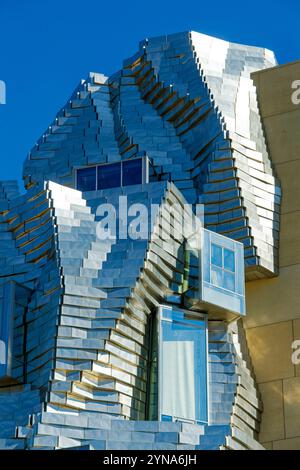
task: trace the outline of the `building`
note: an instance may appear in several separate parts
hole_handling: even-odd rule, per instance
[[[1,182],[0,221],[1,278],[0,371],[0,448],[55,449],[233,449],[300,448],[299,367],[292,362],[293,342],[300,334],[296,280],[298,273],[297,141],[296,124],[299,111],[291,100],[292,90],[289,79],[297,80],[299,63],[278,67],[273,53],[265,49],[234,44],[194,32],[187,32],[143,40],[136,55],[124,61],[122,70],[110,77],[95,72],[82,82],[31,151],[24,164],[25,194],[20,194],[16,182]]]
[[[260,439],[266,448],[277,449],[300,449],[300,406],[299,393],[300,387],[299,370],[299,360],[295,363],[291,362],[292,345],[300,339],[299,320],[299,297],[298,293],[299,275],[299,210],[300,192],[298,181],[300,147],[299,136],[300,109],[298,104],[291,99],[295,84],[300,75],[300,61],[257,72],[252,75],[257,88],[260,108],[266,137],[274,169],[282,187],[279,260],[278,258],[279,275],[271,279],[246,284],[247,314],[245,321],[248,342],[257,382],[264,406],[260,431]]]

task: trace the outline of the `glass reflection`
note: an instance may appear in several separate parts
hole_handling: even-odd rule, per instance
[[[211,263],[216,266],[221,267],[222,267],[222,247],[218,245],[212,243],[211,248]]]
[[[100,165],[98,168],[98,190],[111,188],[116,187],[120,187],[121,185],[121,163],[115,163],[111,164],[105,165]]]
[[[141,184],[142,182],[142,159],[135,159],[126,161],[123,162],[122,171],[122,185],[125,186],[130,185]]]
[[[175,419],[197,422],[207,421],[207,378],[206,321],[190,314],[174,307],[161,307],[160,330],[159,367],[159,385],[160,419],[166,420]]]
[[[224,268],[233,272],[235,271],[235,259],[234,252],[231,250],[224,248]]]
[[[96,190],[96,167],[86,167],[88,168],[84,168],[77,170],[77,189],[84,192],[85,191],[91,191]]]

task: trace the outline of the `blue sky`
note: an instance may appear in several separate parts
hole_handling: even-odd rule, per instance
[[[295,0],[243,0],[213,0],[209,1],[195,0],[147,0],[141,1],[123,0],[90,0],[86,1],[72,0],[0,0],[0,79],[7,83],[7,105],[0,105],[0,148],[1,168],[0,179],[21,179],[23,162],[28,152],[42,133],[51,123],[56,113],[64,104],[81,78],[85,78],[89,71],[97,71],[108,75],[119,69],[123,59],[136,52],[139,40],[147,37],[188,30],[195,30],[235,42],[266,47],[275,51],[279,64],[300,59],[299,23],[300,13],[300,3]]]

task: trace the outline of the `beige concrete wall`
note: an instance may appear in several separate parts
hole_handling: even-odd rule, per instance
[[[261,112],[268,145],[274,166],[281,183],[282,191],[279,267],[279,277],[272,279],[249,282],[246,287],[247,305],[247,317],[244,323],[255,374],[264,405],[260,435],[260,441],[269,449],[300,449],[300,367],[293,364],[291,358],[293,340],[300,339],[300,105],[292,104],[292,82],[300,79],[300,61],[255,73],[253,78],[257,87]]]

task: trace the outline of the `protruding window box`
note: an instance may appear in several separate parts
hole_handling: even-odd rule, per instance
[[[220,319],[224,318],[229,319],[245,315],[246,311],[245,304],[245,285],[244,262],[244,245],[241,243],[211,231],[204,229],[202,231],[202,240],[199,261],[199,290],[194,292],[193,299],[187,298],[186,306],[200,309],[205,312],[209,313],[210,317]]]

